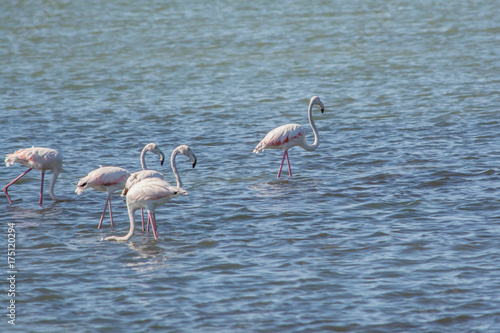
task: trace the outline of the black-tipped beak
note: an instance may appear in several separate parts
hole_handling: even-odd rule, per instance
[[[324,108],[321,108],[321,112],[324,113]]]
[[[192,168],[195,168],[197,161],[196,159],[192,164]]]
[[[160,161],[161,167],[164,163],[164,160],[165,158],[163,154],[161,154],[160,157]]]

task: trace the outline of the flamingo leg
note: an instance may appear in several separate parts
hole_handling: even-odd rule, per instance
[[[289,159],[288,153],[286,150],[285,152],[287,160],[289,175],[291,178],[292,176],[292,175]]]
[[[152,218],[151,219],[152,226],[153,232],[155,239],[158,239],[158,234],[156,220],[155,213],[151,213]]]
[[[285,158],[286,154],[287,156],[287,151],[284,151],[284,152],[281,164],[279,170],[277,177],[277,178],[281,178],[280,177],[282,170]]]
[[[141,212],[142,224],[142,229],[143,233],[145,231],[144,222],[144,217],[143,208],[141,208]],[[149,220],[148,221],[149,223]]]
[[[11,205],[13,204],[9,196],[7,191],[9,186],[11,186],[13,184],[22,177],[30,171],[33,169],[31,168],[30,168],[27,170],[4,187],[3,190],[8,199],[8,200]],[[41,202],[40,203],[41,205]]]
[[[153,219],[150,213],[148,213],[148,229],[147,229],[149,233],[149,225],[151,225],[151,229],[152,229],[154,233],[153,226]],[[156,218],[154,215],[155,221],[156,223]]]
[[[109,206],[110,220],[110,225],[113,226],[114,226],[112,213],[111,206],[111,202],[109,197],[108,202]]]
[[[104,215],[106,211],[106,209],[108,205],[109,199],[110,201],[110,196],[108,195],[104,208],[103,212],[101,216],[100,223],[99,221],[98,229],[100,229],[103,221]]]
[[[42,203],[43,189],[44,175],[45,171],[42,170],[41,173],[41,186],[40,195],[39,204],[41,207]]]

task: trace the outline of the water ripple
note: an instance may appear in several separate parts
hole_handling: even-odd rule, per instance
[[[18,272],[17,331],[251,332],[346,332],[499,331],[498,241],[500,212],[497,133],[499,129],[497,5],[490,1],[429,3],[337,1],[310,6],[296,0],[286,3],[213,0],[205,3],[186,2],[156,3],[33,1],[6,4],[0,14],[0,28],[5,32],[0,51],[4,64],[0,81],[4,154],[33,145],[57,148],[64,156],[64,169],[55,186],[56,193],[73,200],[54,202],[45,194],[43,207],[39,207],[40,173],[33,171],[9,188],[13,206],[2,200],[4,224],[15,222]],[[106,217],[102,229],[97,229],[106,194],[91,191],[75,196],[76,180],[100,165],[114,165],[138,171],[140,150],[148,142],[156,142],[166,154],[180,144],[189,144],[199,158],[195,170],[179,157],[178,164],[188,194],[157,209],[159,241],[138,227],[129,243],[103,242],[106,235],[126,233],[129,227],[125,201],[117,194],[113,196],[114,228]],[[306,126],[308,142],[314,141],[306,115],[309,97],[319,95],[325,104],[325,114],[313,113],[322,143],[314,153],[292,148],[290,156],[294,177],[275,179],[283,153],[274,150],[252,155],[253,148],[271,128],[291,122]],[[19,165],[2,169],[0,182],[5,185],[25,170]],[[155,166],[170,182],[174,181],[169,165]]]

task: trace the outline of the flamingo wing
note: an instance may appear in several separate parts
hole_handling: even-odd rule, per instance
[[[304,139],[305,135],[305,130],[301,125],[297,124],[287,124],[276,128],[269,132],[259,143],[256,147],[253,152],[257,153],[266,149],[282,149],[286,150],[298,144],[299,141]]]

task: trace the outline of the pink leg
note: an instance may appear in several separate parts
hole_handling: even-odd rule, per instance
[[[286,153],[287,162],[288,164],[289,176],[292,177],[292,175],[289,159],[288,153],[286,150],[285,154]]]
[[[156,220],[155,213],[151,213],[151,220],[153,232],[155,239],[158,239],[158,234]]]
[[[103,221],[104,215],[106,211],[106,209],[108,205],[108,201],[110,200],[110,196],[108,196],[105,204],[103,212],[101,216],[100,223],[99,221],[98,229],[100,229]]]
[[[142,229],[143,233],[145,231],[144,222],[144,217],[143,208],[141,208],[142,225]]]
[[[154,233],[153,226],[153,217],[152,219],[151,214],[148,213],[148,232],[149,230],[149,225],[151,225],[151,231],[152,229]],[[156,224],[156,218],[154,215],[155,221]]]
[[[41,173],[41,186],[40,195],[39,204],[41,207],[42,203],[43,189],[44,174],[46,172],[42,170]]]
[[[280,177],[282,170],[286,154],[287,154],[287,151],[285,151],[283,155],[282,161],[281,163],[277,177],[277,178],[281,178]]]
[[[3,190],[8,199],[9,202],[12,206],[12,202],[7,192],[8,187],[15,183],[18,180],[30,171],[33,169],[31,168],[30,168],[27,170],[4,187]]]
[[[109,205],[110,221],[111,226],[114,226],[113,220],[111,206],[111,202],[109,197],[108,201]]]

